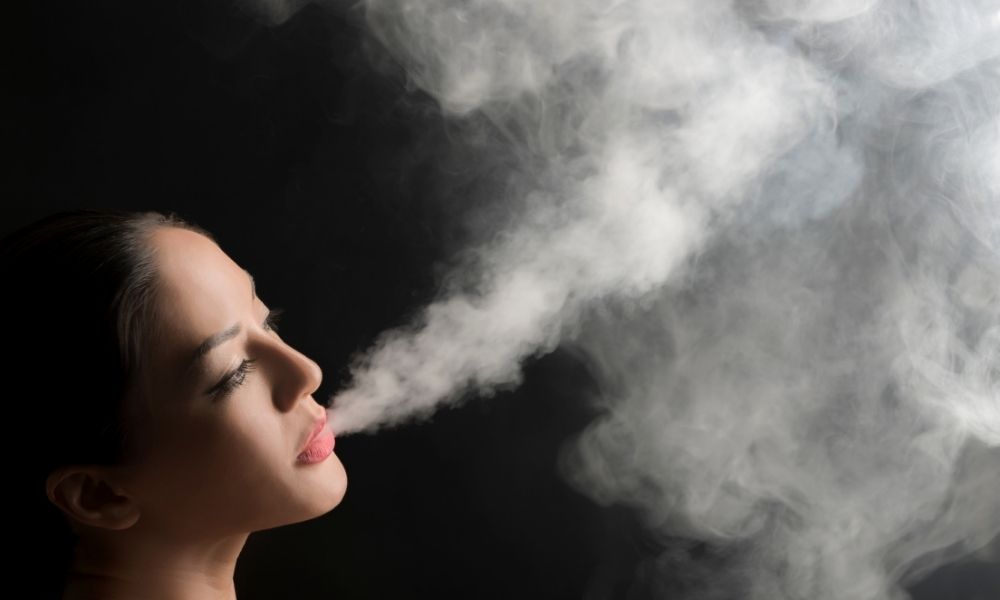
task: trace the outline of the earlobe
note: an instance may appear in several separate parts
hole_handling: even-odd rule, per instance
[[[74,521],[87,526],[116,530],[125,529],[132,526],[138,521],[140,514],[139,508],[125,491],[114,483],[105,471],[98,467],[63,467],[52,472],[47,479],[46,488],[49,500],[59,508]]]

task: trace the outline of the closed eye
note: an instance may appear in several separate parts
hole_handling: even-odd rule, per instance
[[[245,382],[247,375],[255,369],[256,358],[245,358],[236,369],[229,373],[221,380],[210,388],[207,393],[217,399],[221,399],[231,394],[234,390]],[[273,309],[268,312],[261,327],[268,331],[277,331],[277,325],[279,318],[283,313],[283,309]]]

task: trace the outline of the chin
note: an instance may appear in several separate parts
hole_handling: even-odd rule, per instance
[[[334,453],[321,463],[305,467],[310,469],[304,491],[305,495],[306,513],[299,521],[317,517],[329,512],[339,505],[345,495],[347,487],[347,476],[344,468]]]

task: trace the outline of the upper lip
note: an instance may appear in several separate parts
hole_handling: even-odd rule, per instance
[[[327,415],[325,409],[319,418],[315,421],[305,442],[300,446],[299,453],[300,454],[308,447],[317,436],[321,433],[327,422]]]

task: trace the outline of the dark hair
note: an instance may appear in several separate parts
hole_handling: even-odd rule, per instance
[[[11,550],[31,562],[28,573],[53,568],[53,576],[39,581],[38,597],[57,597],[63,588],[75,539],[63,514],[46,498],[45,479],[58,466],[77,464],[115,465],[123,462],[138,448],[135,426],[140,404],[136,378],[143,368],[147,337],[154,327],[151,301],[158,280],[150,234],[159,227],[180,227],[208,234],[175,216],[151,212],[81,210],[55,214],[24,227],[0,241],[0,312],[4,317],[6,359],[1,361],[6,400],[15,418],[9,425],[30,433],[26,446],[9,455],[15,463],[14,496],[25,504],[15,508],[14,516],[27,519],[16,530],[26,534],[24,547]]]

